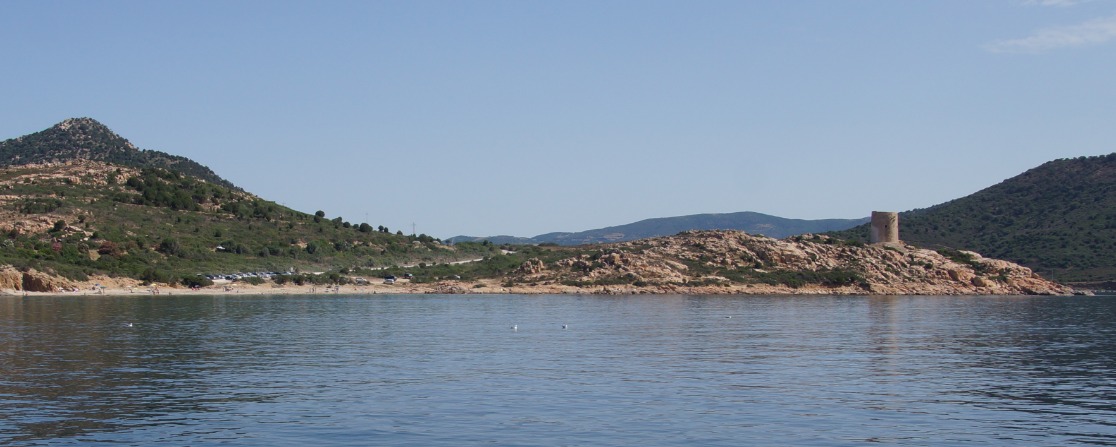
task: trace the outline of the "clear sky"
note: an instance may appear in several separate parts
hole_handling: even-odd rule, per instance
[[[445,238],[463,234],[532,236],[550,231],[580,231],[656,217],[748,211],[805,219],[866,217],[872,210],[905,211],[960,198],[1053,159],[1116,152],[1116,1],[1110,0],[526,1],[40,1],[0,0],[0,140],[33,133],[70,117],[92,116],[138,146],[193,158],[248,191],[305,212],[325,211],[328,216]]]

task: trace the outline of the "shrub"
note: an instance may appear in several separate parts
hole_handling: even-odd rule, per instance
[[[22,201],[19,206],[20,212],[24,214],[42,214],[52,212],[62,207],[63,203],[60,199],[54,198],[45,198],[41,199],[27,199]]]
[[[165,238],[159,245],[156,250],[157,251],[164,254],[169,256],[174,255],[179,255],[183,252],[181,246],[177,240],[172,238]]]
[[[175,282],[175,278],[165,270],[152,267],[148,267],[140,274],[139,279],[148,284],[157,282],[162,283],[170,283]]]
[[[196,275],[184,275],[181,279],[182,284],[188,287],[204,287],[211,286],[215,283],[209,279],[205,277]]]
[[[969,266],[978,274],[984,274],[989,273],[990,267],[987,265],[976,260],[974,256],[971,253],[963,252],[959,250],[947,248],[936,250],[940,254],[951,260],[960,264],[964,264]]]

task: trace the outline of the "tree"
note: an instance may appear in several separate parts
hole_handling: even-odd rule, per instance
[[[156,250],[161,253],[168,255],[177,255],[181,253],[181,246],[179,242],[175,239],[171,238],[165,238],[159,245]]]
[[[102,245],[98,248],[98,252],[100,255],[115,256],[120,256],[122,253],[122,249],[118,245],[111,241],[102,241]]]

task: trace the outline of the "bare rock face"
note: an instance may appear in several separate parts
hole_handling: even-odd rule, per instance
[[[21,271],[9,266],[0,269],[0,290],[38,292],[56,292],[65,289],[69,289],[75,286],[74,282],[63,278],[36,271],[32,269],[27,271]]]
[[[22,290],[22,273],[15,269],[9,266],[0,269],[0,290]]]

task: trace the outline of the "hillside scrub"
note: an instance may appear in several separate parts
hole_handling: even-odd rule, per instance
[[[5,235],[0,255],[0,264],[32,268],[76,279],[96,274],[175,282],[182,275],[244,271],[331,270],[340,267],[378,267],[423,262],[433,264],[483,256],[490,251],[477,245],[449,246],[427,235],[407,236],[371,231],[372,225],[365,223],[346,227],[330,221],[315,222],[314,217],[236,190],[160,169],[128,170],[102,163],[86,162],[60,165],[13,167],[0,171],[0,185],[12,199],[0,200]],[[106,180],[111,177],[128,179],[112,185]]]
[[[906,243],[934,249],[969,250],[1024,265],[1039,273],[1069,282],[1093,283],[1116,280],[1116,153],[1104,156],[1082,157],[1052,161],[968,196],[928,208],[900,213],[900,238]],[[849,230],[831,233],[834,237],[867,241],[869,226],[863,225]]]

